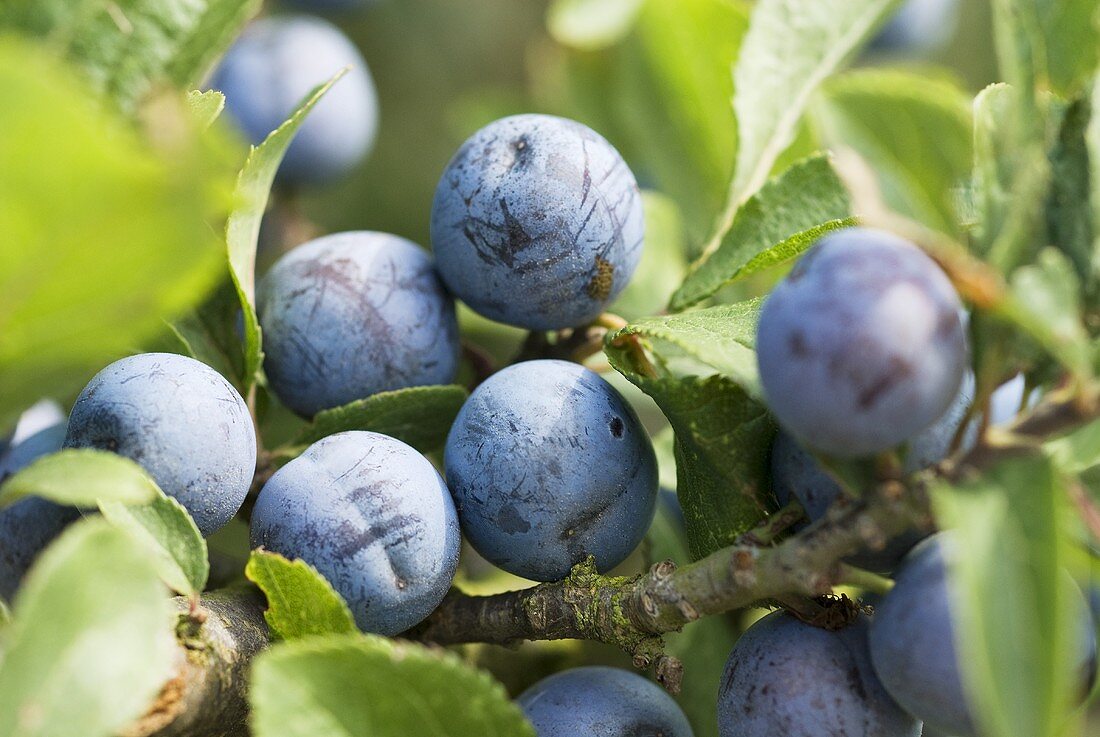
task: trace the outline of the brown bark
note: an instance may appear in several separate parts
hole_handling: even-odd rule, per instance
[[[181,612],[177,635],[179,646],[179,666],[175,676],[165,685],[152,709],[121,737],[235,737],[247,735],[247,672],[253,657],[269,643],[268,630],[263,618],[263,595],[251,587],[236,587],[203,595],[201,608],[192,614],[189,600],[182,597],[175,600]]]

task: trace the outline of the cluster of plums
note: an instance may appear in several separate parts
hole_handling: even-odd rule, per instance
[[[841,487],[816,460],[814,453],[837,458],[861,458],[903,446],[905,472],[911,473],[942,461],[954,446],[964,451],[975,442],[976,427],[964,424],[973,395],[963,308],[950,282],[936,264],[914,245],[885,232],[853,227],[821,238],[772,292],[761,311],[756,344],[761,380],[768,406],[782,428],[773,444],[771,462],[773,487],[780,503],[798,499],[812,522],[823,517],[831,506],[848,502]],[[851,559],[854,564],[894,573],[895,584],[871,617],[861,616],[854,625],[832,632],[802,623],[787,613],[773,613],[750,627],[732,651],[718,698],[722,737],[753,737],[857,734],[878,737],[921,734],[922,724],[956,737],[977,737],[979,727],[968,703],[960,670],[948,572],[955,552],[950,531],[920,541],[915,532]],[[1094,623],[1081,593],[1075,589],[1079,626],[1075,661],[1066,665],[1085,694],[1097,668]],[[1023,377],[1015,377],[996,390],[989,407],[991,425],[1010,420],[1026,401]]]
[[[252,544],[314,565],[345,598],[362,630],[393,636],[419,624],[439,605],[455,578],[462,535],[481,556],[510,573],[537,581],[558,580],[591,555],[602,572],[627,559],[650,527],[657,496],[656,460],[649,438],[631,407],[604,379],[578,364],[534,359],[498,371],[474,389],[447,435],[442,475],[427,457],[394,437],[353,430],[323,438],[274,473],[260,491],[251,515]],[[522,114],[496,121],[469,137],[446,167],[430,213],[433,256],[401,237],[375,232],[344,232],[309,241],[284,255],[258,284],[257,297],[269,387],[282,403],[305,418],[379,392],[453,381],[460,361],[454,296],[487,318],[540,332],[584,325],[599,315],[624,288],[640,259],[644,235],[641,201],[633,174],[613,147],[597,133],[571,120]],[[774,290],[761,312],[756,345],[763,392],[780,427],[771,455],[773,488],[780,503],[799,500],[812,523],[848,500],[814,455],[859,459],[902,446],[906,473],[918,471],[973,443],[976,430],[963,426],[973,394],[963,306],[944,272],[917,247],[889,233],[852,227],[821,238]],[[896,584],[871,616],[832,632],[775,611],[752,625],[732,650],[718,695],[722,737],[901,736],[921,734],[922,722],[957,737],[977,735],[960,674],[947,573],[954,553],[949,532],[920,541],[915,532],[851,559],[855,565],[895,573]],[[258,442],[247,404],[229,381],[201,362],[180,355],[147,352],[104,367],[84,388],[68,416],[28,417],[0,453],[0,480],[60,447],[108,450],[133,459],[186,508],[206,536],[237,515],[253,482]],[[356,70],[319,105],[290,149],[279,176],[295,183],[329,178],[352,167],[370,146],[376,121],[374,88],[355,47],[323,20],[291,17],[261,19],[233,48],[211,83],[227,93],[229,110],[255,141],[273,129],[317,80],[348,64]],[[639,675],[611,668],[577,668],[549,677],[518,698],[541,737],[581,735],[690,737],[692,729],[671,696]],[[0,596],[9,600],[35,555],[80,513],[32,497],[0,513]],[[1094,675],[1096,642],[1082,598],[1079,658],[1071,666],[1085,689]],[[1023,379],[1017,376],[994,395],[990,423],[1006,422],[1025,401]]]
[[[347,232],[323,237],[295,248],[276,263],[258,285],[257,300],[270,387],[283,403],[306,418],[378,392],[453,381],[459,361],[459,340],[452,292],[466,298],[479,312],[516,325],[547,329],[577,326],[597,316],[625,285],[640,258],[643,232],[639,191],[628,166],[606,140],[578,123],[550,116],[527,115],[501,119],[478,132],[461,147],[441,178],[431,218],[435,259],[410,241],[378,232]],[[657,489],[656,461],[650,441],[633,410],[603,378],[577,364],[552,359],[517,363],[493,375],[472,393],[450,431],[445,451],[446,483],[426,457],[396,439],[370,432],[345,432],[325,438],[277,471],[261,490],[252,513],[253,544],[310,561],[343,593],[364,630],[395,635],[419,622],[439,604],[456,571],[460,521],[470,543],[486,558],[514,574],[541,581],[560,579],[591,554],[602,571],[624,560],[644,536],[653,514]],[[206,536],[233,519],[245,500],[256,469],[257,439],[248,409],[236,389],[212,368],[185,356],[152,352],[121,359],[98,373],[78,396],[65,429],[49,437],[71,448],[97,448],[132,458],[187,509]],[[7,458],[10,473],[36,439],[17,444]]]

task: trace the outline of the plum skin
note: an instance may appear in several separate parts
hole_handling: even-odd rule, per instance
[[[538,737],[631,737],[645,735],[659,735],[663,737],[692,737],[693,733],[685,715],[670,695],[661,687],[638,674],[616,668],[601,666],[588,666],[566,670],[550,676],[533,685],[518,697],[517,703],[535,728]]]
[[[925,540],[909,553],[895,577],[895,585],[877,607],[869,638],[872,662],[885,688],[901,706],[928,724],[931,728],[959,737],[977,737],[978,733],[966,697],[959,665],[946,565],[954,554],[951,532],[941,532]],[[1077,591],[1082,633],[1075,670],[1084,685],[1090,683],[1095,675],[1097,646],[1093,622],[1083,596]]]
[[[145,469],[165,493],[177,499],[190,513],[202,533],[207,536],[225,525],[239,511],[252,482],[256,466],[257,444],[253,422],[243,398],[227,380],[209,366],[189,357],[164,353],[145,353],[124,358],[105,367],[84,388],[71,411],[65,443],[66,448],[92,448],[113,452],[133,460]]]
[[[361,630],[393,636],[421,622],[440,604],[449,589],[458,565],[460,534],[454,504],[443,480],[429,461],[409,445],[388,436],[366,431],[347,431],[323,438],[274,474],[261,490],[251,517],[251,543],[293,559],[301,559],[315,567],[346,600]]]
[[[507,571],[534,581],[562,580],[573,566],[593,554],[598,570],[606,571],[624,560],[643,538],[654,516],[658,487],[656,460],[650,440],[632,408],[602,377],[576,364],[555,360],[537,360],[515,364],[491,376],[474,391],[460,411],[446,441],[445,456],[446,474],[467,539],[484,558]]]
[[[869,456],[909,440],[941,417],[955,398],[965,376],[968,354],[959,298],[943,271],[913,244],[885,232],[861,228],[849,228],[829,234],[814,245],[770,295],[761,311],[756,344],[760,375],[767,403],[782,427],[807,446],[830,455],[847,458]]]
[[[726,737],[920,737],[922,724],[905,712],[889,697],[872,669],[867,646],[867,620],[862,616],[854,623],[838,631],[828,631],[800,622],[788,613],[779,610],[760,619],[743,634],[731,651],[718,696],[719,735]]]
[[[80,517],[79,511],[72,507],[63,506],[38,497],[27,497],[0,511],[0,599],[10,602],[22,580],[38,555],[72,522]],[[38,431],[0,451],[0,483],[41,457],[60,450],[66,434],[66,424],[62,422]]]
[[[635,178],[617,151],[601,135],[574,121],[546,115],[525,114],[500,119],[479,130],[464,143],[447,166],[436,189],[431,216],[431,240],[441,274],[449,289],[478,313],[494,320],[533,330],[550,330],[582,325],[595,319],[625,288],[641,257],[644,235],[642,201]]]
[[[291,184],[322,184],[338,179],[359,163],[372,147],[378,124],[378,97],[366,63],[353,43],[333,24],[310,15],[286,15],[261,18],[249,25],[227,53],[208,84],[226,96],[226,111],[254,145],[259,145],[268,135],[282,125],[315,87],[325,82],[346,66],[351,70],[333,86],[304,119],[288,148],[278,171],[279,182]]]
[[[436,275],[430,256],[411,241],[384,233],[357,231],[329,235],[300,245],[282,257],[260,282],[257,298],[266,356],[265,368],[274,393],[290,408],[305,417],[380,392],[421,385],[450,383],[457,369],[459,349],[458,329],[453,302]]]

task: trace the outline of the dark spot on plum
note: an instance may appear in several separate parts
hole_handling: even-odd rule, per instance
[[[513,160],[510,168],[525,168],[530,162],[533,156],[533,148],[527,135],[522,135],[512,141],[511,145],[513,150]]]
[[[496,522],[500,529],[507,534],[526,533],[531,529],[531,525],[521,516],[514,505],[507,505],[501,509],[496,516]]]
[[[509,266],[515,264],[512,255],[528,248],[535,241],[527,232],[520,221],[512,214],[505,199],[501,198],[499,202],[502,213],[506,238],[504,248],[498,249],[502,262]],[[503,252],[507,250],[507,259]]]
[[[661,727],[641,722],[625,724],[621,732],[622,737],[666,737],[671,733],[666,733]]]
[[[955,331],[960,319],[957,313],[950,310],[946,310],[941,312],[937,322],[935,335],[936,333],[937,338],[943,339],[952,335]]]
[[[809,349],[806,343],[804,334],[800,331],[796,330],[790,336],[788,340],[788,345],[790,352],[794,357],[803,358],[809,354]]]
[[[847,674],[849,682],[853,690],[858,696],[860,700],[866,702],[870,698],[864,686],[858,666],[852,665]]]
[[[861,409],[870,409],[881,397],[895,386],[906,381],[912,375],[912,367],[907,363],[894,357],[889,363],[888,370],[882,374],[868,386],[861,390],[857,398],[858,404]]]
[[[616,416],[610,421],[610,430],[612,435],[616,438],[623,438],[625,427],[623,421],[620,417]]]

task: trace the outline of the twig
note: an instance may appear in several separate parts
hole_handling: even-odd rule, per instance
[[[461,344],[462,355],[470,364],[474,372],[474,376],[467,388],[471,391],[496,371],[496,365],[491,355],[481,347],[464,339]]]
[[[602,352],[606,336],[611,332],[626,326],[626,320],[611,313],[603,313],[588,325],[557,331],[552,341],[546,332],[533,331],[528,335],[512,363],[536,359],[557,359],[583,363],[593,356]]]
[[[425,622],[404,636],[443,645],[474,642],[508,645],[525,640],[584,639],[616,645],[631,655],[638,667],[652,666],[661,682],[674,692],[678,687],[683,665],[665,653],[661,637],[698,619],[763,602],[816,602],[822,609],[821,616],[807,611],[824,626],[851,608],[841,598],[839,608],[820,597],[829,595],[836,584],[851,583],[874,589],[886,587],[886,581],[840,562],[865,547],[876,548],[907,530],[932,526],[925,485],[933,478],[955,478],[1022,452],[1033,452],[1039,440],[1068,431],[1100,415],[1094,406],[1090,412],[1074,397],[1052,396],[1020,418],[1004,433],[995,428],[988,439],[960,461],[945,463],[906,481],[883,481],[857,500],[833,506],[822,519],[775,545],[767,545],[797,520],[790,506],[728,546],[682,568],[667,560],[634,578],[602,576],[590,561],[576,566],[566,580],[489,596],[469,596],[455,590]],[[179,674],[165,688],[156,708],[126,735],[237,734],[243,726],[245,677],[248,659],[268,642],[262,618],[262,605],[253,589],[227,589],[204,595],[202,602],[213,614],[201,625],[184,616],[197,633],[180,635],[182,654],[196,645],[205,656],[183,658]],[[189,612],[186,599],[179,600],[182,614]]]
[[[633,579],[611,578],[597,574],[590,562],[578,565],[566,580],[490,596],[468,596],[454,591],[435,613],[408,636],[441,644],[484,642],[507,645],[520,640],[586,639],[615,644],[633,656],[652,647],[663,633],[675,631],[700,617],[724,612],[764,600],[796,595],[814,597],[829,593],[841,574],[837,561],[863,548],[871,538],[884,539],[901,533],[927,514],[923,493],[905,499],[874,493],[869,497],[835,510],[805,531],[771,548],[758,547],[759,531],[694,563],[678,568],[670,562],[658,563],[646,574]]]
[[[181,613],[180,625],[177,631],[178,663],[175,675],[162,689],[152,708],[137,722],[124,731],[121,737],[184,737],[188,735],[220,735],[231,737],[247,735],[246,721],[248,710],[246,694],[247,672],[252,658],[269,643],[269,634],[263,619],[263,597],[254,588],[241,587],[203,595],[203,606],[210,613],[200,622],[189,615],[190,605],[186,598],[176,599]]]

